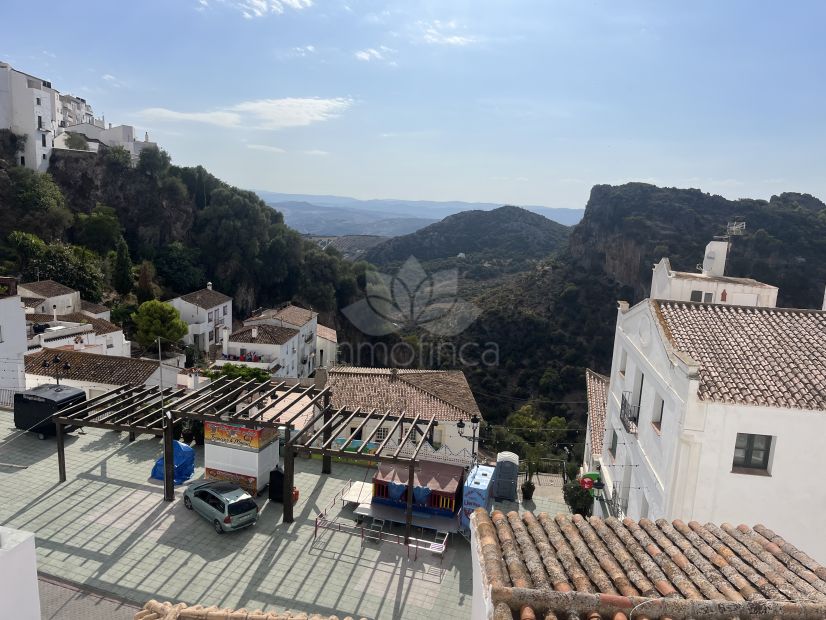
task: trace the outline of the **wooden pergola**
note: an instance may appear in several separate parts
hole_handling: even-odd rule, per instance
[[[140,433],[164,437],[164,499],[171,502],[174,498],[173,428],[185,419],[207,422],[235,424],[251,428],[289,429],[294,422],[311,408],[329,409],[330,389],[319,389],[313,384],[303,384],[296,380],[277,382],[220,378],[187,394],[183,388],[161,388],[157,386],[140,386],[124,385],[99,396],[60,411],[55,418],[60,483],[66,481],[65,452],[65,427],[90,427],[129,433],[130,442]],[[291,499],[292,479],[287,481],[285,475],[285,496]],[[299,410],[292,408],[301,402]]]
[[[330,473],[332,457],[369,461],[383,460],[408,465],[408,489],[406,501],[406,522],[405,543],[409,542],[412,526],[413,482],[418,455],[432,430],[438,425],[435,415],[427,419],[418,414],[412,417],[401,415],[391,415],[390,409],[382,413],[374,409],[368,412],[358,407],[354,409],[340,408],[334,411],[328,404],[291,437],[289,427],[285,431],[285,448],[284,461],[285,477],[284,522],[293,522],[293,504],[291,494],[287,497],[286,490],[291,487],[294,473],[294,459],[298,451],[321,455],[323,459],[322,473]],[[392,427],[375,450],[366,450],[384,423],[393,422]],[[370,422],[374,423],[373,428],[354,450],[347,450]],[[421,435],[410,456],[402,456],[402,451],[409,440],[415,437],[417,433]],[[356,418],[361,422],[340,444],[336,441]],[[400,428],[402,435],[397,447],[386,450],[389,441]],[[324,423],[315,431],[314,425],[320,421]],[[289,478],[290,486],[286,486]]]

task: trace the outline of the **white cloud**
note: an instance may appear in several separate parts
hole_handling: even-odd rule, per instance
[[[53,53],[47,50],[43,50],[42,53],[44,55],[50,58],[54,58],[53,59],[57,58],[56,54]]]
[[[329,155],[329,152],[327,151],[322,150],[318,149],[310,149],[312,150],[307,150],[303,152],[307,155],[316,156],[325,156]]]
[[[250,149],[264,151],[274,153],[286,153],[286,150],[281,148],[269,145],[257,144],[247,144],[246,146]]]
[[[284,98],[245,101],[231,106],[211,111],[193,112],[184,112],[161,108],[150,108],[142,110],[140,114],[148,120],[159,121],[187,121],[234,128],[276,130],[291,127],[305,126],[337,117],[352,106],[352,100],[348,98]]]
[[[313,6],[313,0],[224,0],[224,2],[240,11],[244,18],[249,19],[264,17],[273,14],[283,14],[287,8],[298,11]]]
[[[456,20],[445,21],[435,20],[431,22],[417,22],[421,29],[421,37],[423,41],[430,44],[456,46],[465,46],[478,41],[476,37],[460,33],[461,29],[458,26]]]
[[[109,74],[105,74],[101,76],[103,80],[112,82],[117,81],[115,77],[113,75]]]
[[[370,61],[374,59],[380,60],[384,58],[378,50],[371,48],[366,48],[368,49],[358,51],[355,53],[355,57],[360,60],[365,61]]]

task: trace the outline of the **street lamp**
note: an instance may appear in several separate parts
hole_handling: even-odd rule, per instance
[[[55,367],[55,371],[54,375],[58,386],[60,385],[61,370],[64,371],[68,371],[72,368],[68,361],[61,365],[62,360],[59,355],[55,355],[51,361],[47,360],[43,360],[42,366],[47,369],[51,367]]]
[[[472,431],[472,458],[475,463],[476,457],[476,451],[475,447],[476,439],[476,435],[480,421],[479,415],[474,414],[470,419]],[[460,436],[464,437],[465,422],[460,419],[457,423],[457,429]]]

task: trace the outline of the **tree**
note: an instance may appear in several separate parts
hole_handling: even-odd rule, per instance
[[[24,134],[21,135],[13,133],[10,129],[0,129],[0,160],[12,165],[16,165],[18,161],[17,157],[19,152],[24,148],[27,136]]]
[[[154,262],[158,276],[162,284],[176,292],[185,292],[193,290],[200,286],[205,279],[205,274],[199,263],[197,250],[187,247],[180,242],[173,242],[161,249]]]
[[[133,268],[128,246],[123,237],[120,237],[117,244],[113,278],[113,286],[120,295],[126,295],[132,290],[134,285],[132,272]]]
[[[102,204],[98,203],[89,215],[79,213],[76,225],[76,241],[81,244],[103,255],[116,246],[121,236],[121,226],[115,210]]]
[[[140,173],[149,177],[156,179],[162,178],[170,167],[171,159],[167,152],[155,146],[142,149],[139,158],[137,168]]]
[[[206,371],[206,376],[214,380],[221,377],[225,377],[228,379],[240,378],[242,382],[254,379],[258,381],[266,381],[271,379],[270,374],[263,369],[257,368],[253,368],[242,365],[230,364],[225,364],[218,369],[213,371]]]
[[[7,170],[9,185],[9,204],[5,219],[0,225],[13,226],[14,229],[32,233],[48,241],[60,239],[65,231],[72,223],[72,212],[65,207],[64,197],[59,187],[48,173],[39,173],[25,167],[13,166]],[[1,231],[7,234],[12,231],[9,227]],[[1,196],[0,202],[4,202]]]
[[[594,500],[589,491],[582,488],[577,480],[572,480],[564,485],[563,490],[564,499],[570,508],[573,514],[579,514],[587,517],[591,515],[593,507]]]
[[[122,173],[132,167],[132,161],[130,153],[123,147],[119,146],[114,146],[116,147],[107,148],[104,153],[103,158],[105,165],[112,172],[117,172]]]
[[[77,150],[89,150],[88,141],[84,135],[76,132],[67,132],[67,135],[65,139],[65,144],[67,148]]]
[[[142,261],[140,268],[136,292],[138,303],[143,304],[144,302],[156,299],[155,288],[153,281],[155,273],[154,267],[150,261]]]
[[[167,347],[171,344],[177,343],[187,334],[188,328],[187,324],[180,319],[179,313],[172,305],[156,300],[150,300],[141,304],[136,312],[131,315],[136,328],[135,340],[144,347],[150,347],[160,336],[162,347]]]

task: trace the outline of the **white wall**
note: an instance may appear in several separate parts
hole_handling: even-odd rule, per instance
[[[53,305],[57,305],[56,309],[58,316],[81,311],[81,305],[80,294],[77,290],[70,293],[54,296],[46,299],[35,309],[37,313],[53,315],[54,311]],[[41,297],[34,292],[28,289],[24,283],[18,286],[18,292],[21,296],[30,297]]]
[[[37,560],[35,546],[35,537],[33,533],[0,526],[0,600],[4,609],[13,614],[14,620],[39,620],[41,616],[37,574]]]
[[[337,361],[337,343],[317,335],[316,346],[316,366],[331,368]]]
[[[696,277],[681,276],[673,271],[669,272],[667,260],[663,259],[653,269],[650,298],[655,299],[681,301],[691,301],[691,291],[701,291],[705,301],[705,293],[711,293],[710,303],[766,307],[776,307],[778,288],[770,286],[757,286],[729,281],[722,281],[713,277],[705,277],[698,273]],[[726,298],[723,302],[723,294],[724,290]]]
[[[27,350],[26,325],[24,308],[19,296],[0,297],[0,390],[13,390],[18,391],[24,389],[25,383],[25,377],[24,356]]]
[[[167,302],[178,310],[182,320],[189,325],[188,334],[183,338],[184,344],[196,344],[200,349],[205,350],[212,344],[221,345],[220,326],[225,325],[232,329],[232,302],[230,301],[208,310],[203,309],[178,297]],[[212,312],[212,319],[208,318]],[[226,307],[226,314],[223,313]]]

